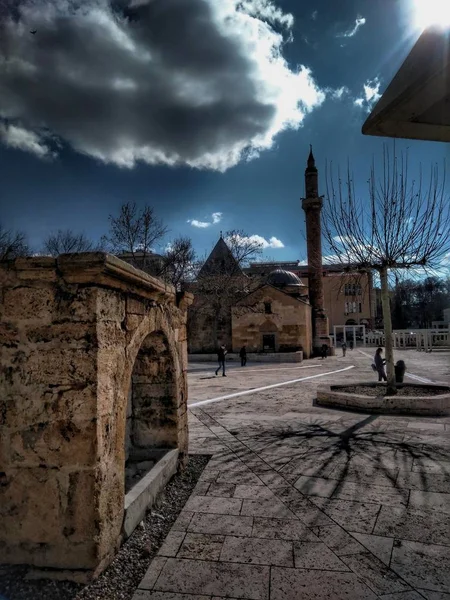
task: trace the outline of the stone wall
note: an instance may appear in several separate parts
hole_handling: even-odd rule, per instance
[[[3,561],[82,573],[88,578],[97,574],[109,563],[120,544],[124,505],[125,434],[127,416],[127,400],[131,392],[133,421],[130,434],[133,446],[143,449],[179,448],[182,461],[187,453],[187,365],[186,316],[192,295],[177,295],[173,288],[111,256],[101,253],[90,253],[50,258],[30,258],[0,263],[0,428],[0,553]]]
[[[312,340],[311,327],[311,306],[305,302],[282,292],[271,286],[267,285],[249,295],[232,309],[232,319],[233,351],[237,352],[245,344],[248,352],[263,352],[263,335],[272,333],[275,337],[275,351],[279,352],[302,350],[304,359],[310,357]],[[265,304],[271,304],[271,313],[266,315]]]

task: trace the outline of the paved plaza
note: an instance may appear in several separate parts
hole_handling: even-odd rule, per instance
[[[370,367],[374,348],[348,351],[346,355],[312,360],[299,364],[230,366],[226,378],[214,376],[215,364],[190,364],[190,452],[213,455],[196,487],[140,585],[133,600],[201,600],[227,598],[258,600],[374,600],[450,600],[450,417],[440,418],[371,415],[320,408],[313,405],[317,384],[375,379]],[[397,351],[396,359],[403,358],[408,365],[409,381],[417,380],[450,383],[450,352],[425,354],[414,351]]]

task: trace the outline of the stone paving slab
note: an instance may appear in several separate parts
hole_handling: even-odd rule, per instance
[[[315,569],[331,571],[349,571],[350,569],[337,557],[335,553],[328,548],[323,542],[313,542],[308,541],[304,542],[294,542],[294,560],[296,568],[307,569]]]
[[[308,527],[299,521],[271,518],[255,517],[253,521],[252,537],[272,539],[281,539],[295,541],[320,541],[319,537],[312,532]]]
[[[450,593],[450,551],[449,547],[424,544],[419,542],[404,541],[394,546],[391,564],[393,569],[415,588],[426,588],[433,591]]]
[[[313,406],[316,383],[373,379],[368,358],[356,350],[343,358],[331,358],[322,365],[313,358],[314,374],[353,364],[355,369],[343,373],[197,407],[190,409],[190,450],[213,455],[196,487],[141,584],[137,600],[216,600],[220,598],[279,600],[370,600],[378,597],[387,600],[450,600],[450,483],[450,417],[438,418],[380,416],[336,411]],[[266,373],[262,368],[255,374],[236,368],[212,389],[195,374],[191,375],[190,398],[201,400],[230,393],[234,388],[257,387],[294,377],[282,365]],[[409,372],[450,382],[450,358],[404,353]],[[245,383],[234,384],[240,376]]]
[[[428,511],[411,509],[387,507],[382,507],[377,520],[373,533],[377,535],[385,536],[414,541],[421,541],[427,543],[450,545],[450,520],[447,515],[436,511]]]
[[[249,516],[243,516],[221,515],[219,517],[213,514],[204,514],[196,513],[192,518],[187,528],[189,532],[222,535],[247,536],[251,536],[253,524],[253,518]]]
[[[271,595],[273,599],[281,600],[374,600],[378,597],[352,573],[343,573],[322,571],[318,570],[308,571],[297,569],[287,569],[274,566],[271,570]]]
[[[270,568],[266,566],[204,561],[198,560],[184,560],[169,558],[165,564],[154,586],[156,591],[178,592],[192,594],[196,594],[200,591],[206,595],[230,596],[251,600],[269,600],[269,580]]]
[[[293,567],[293,551],[292,542],[280,539],[266,539],[238,537],[226,537],[220,557],[220,561],[231,562],[236,562],[246,564],[276,565],[280,566]]]
[[[221,535],[200,534],[194,533],[187,533],[179,547],[179,551],[173,556],[177,556],[177,558],[182,558],[204,560],[210,560],[214,561],[219,559],[225,538],[225,536]]]

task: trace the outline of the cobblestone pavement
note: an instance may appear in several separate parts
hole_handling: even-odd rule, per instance
[[[364,349],[367,356],[358,350],[322,361],[315,358],[300,365],[249,365],[244,369],[231,367],[226,378],[212,376],[214,365],[192,365],[190,377],[190,451],[213,455],[194,491],[140,585],[133,600],[213,600],[226,597],[254,600],[366,600],[380,598],[387,600],[450,600],[450,418],[433,418],[369,415],[314,407],[315,388],[319,382],[373,380],[370,364],[374,349]],[[425,354],[405,350],[396,354],[406,362],[411,375],[438,382],[450,382],[450,352]],[[299,379],[303,381],[237,395],[252,388],[259,388]],[[229,396],[233,397],[203,404],[199,402]]]

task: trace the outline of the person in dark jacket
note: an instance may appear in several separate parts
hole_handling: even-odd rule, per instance
[[[341,345],[343,354],[341,355],[344,357],[346,356],[346,352],[347,346],[345,341],[343,341]]]
[[[328,352],[328,348],[327,344],[323,344],[321,348],[321,352],[322,360],[327,357]]]
[[[374,363],[379,376],[378,381],[387,381],[387,378],[384,366],[386,362],[386,360],[382,358],[381,353],[382,355],[382,349],[380,346],[376,351],[374,358]]]
[[[216,377],[221,368],[222,368],[222,376],[226,377],[225,370],[225,357],[227,353],[227,351],[225,345],[221,345],[217,353],[219,366],[218,367],[215,372]]]
[[[242,367],[246,366],[247,358],[246,346],[245,345],[240,349],[240,353],[239,353],[241,361],[241,365]]]

